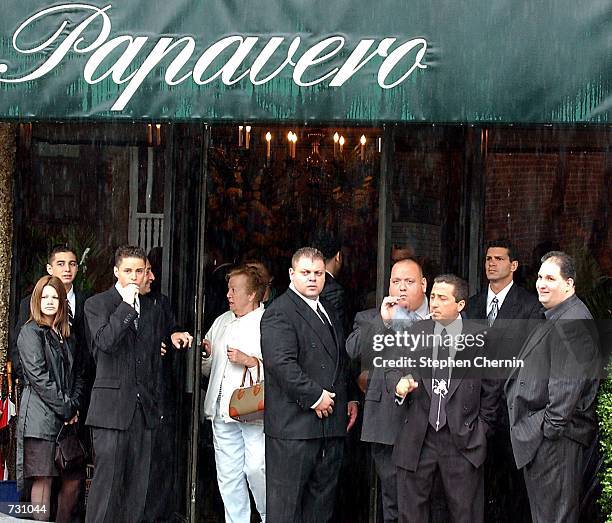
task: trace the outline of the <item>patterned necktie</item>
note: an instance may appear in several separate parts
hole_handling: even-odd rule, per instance
[[[444,427],[447,421],[446,412],[446,398],[450,383],[450,371],[449,367],[441,368],[434,366],[432,370],[432,396],[430,405],[429,420],[430,425],[437,431]],[[441,342],[438,346],[436,359],[437,361],[444,360],[448,361],[450,354],[450,344],[447,339],[447,333],[446,329],[442,329],[441,334]]]
[[[67,300],[67,304],[68,318],[69,324],[72,328],[74,317],[73,312],[69,300]]]
[[[492,301],[491,308],[491,309],[487,317],[489,327],[492,327],[498,314],[499,310],[498,305],[499,301],[497,297],[494,297]]]

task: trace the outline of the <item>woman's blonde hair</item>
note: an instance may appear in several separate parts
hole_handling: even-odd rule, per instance
[[[70,327],[68,317],[67,295],[63,284],[59,278],[54,276],[47,275],[40,278],[36,284],[31,297],[30,306],[30,314],[29,321],[34,321],[40,326],[46,325],[56,330],[66,339],[70,334]],[[49,286],[56,290],[59,299],[58,310],[52,320],[43,314],[41,308],[41,301],[44,287]]]

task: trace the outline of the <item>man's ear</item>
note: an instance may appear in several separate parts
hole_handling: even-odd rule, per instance
[[[113,269],[114,276],[117,278],[118,278],[119,272],[118,268],[115,266]]]
[[[512,261],[511,264],[510,268],[511,272],[515,272],[518,268],[519,264],[518,260],[514,260],[516,261]]]
[[[458,312],[460,312],[465,308],[466,302],[465,300],[459,300],[461,301],[457,302]]]
[[[46,269],[48,274],[51,275],[52,275],[52,266],[50,264],[46,264]]]
[[[293,267],[289,268],[289,275],[290,281],[293,281],[293,277],[295,273],[294,269],[292,268]]]

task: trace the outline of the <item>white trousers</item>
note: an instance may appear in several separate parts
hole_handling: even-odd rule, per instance
[[[217,413],[212,422],[216,467],[219,490],[224,504],[226,523],[250,523],[250,501],[248,488],[250,488],[263,523],[266,519],[265,460],[265,440],[262,424],[233,422],[227,423],[218,415],[218,402]]]

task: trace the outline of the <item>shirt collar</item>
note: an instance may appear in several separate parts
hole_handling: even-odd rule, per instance
[[[252,314],[255,312],[264,310],[264,306],[261,302],[258,307],[244,315],[240,317],[236,316],[231,310],[231,321],[240,321],[249,318],[250,320],[249,316],[253,318]]]
[[[312,299],[308,298],[300,293],[295,287],[292,281],[289,285],[289,289],[290,289],[300,297],[312,310],[316,312],[317,306],[319,303],[319,298],[318,295],[316,299]]]
[[[554,320],[560,317],[572,307],[573,307],[579,299],[575,294],[565,300],[554,307],[550,309],[545,309],[544,314],[547,320]]]
[[[429,313],[429,307],[428,300],[426,296],[425,295],[422,303],[420,307],[415,311],[418,316],[422,319],[426,319]]]
[[[463,323],[461,315],[457,315],[459,316],[452,322],[446,326],[438,322],[434,322],[434,334],[441,334],[442,330],[445,329],[448,335],[453,336],[459,336],[462,332],[462,327]]]
[[[508,293],[512,287],[514,281],[510,281],[510,283],[503,288],[499,293],[495,294],[492,290],[489,283],[487,297],[487,310],[489,310],[491,306],[492,301],[495,296],[498,300],[498,308],[502,308],[501,307]]]
[[[136,305],[135,308],[138,313],[140,313],[140,303],[139,298],[140,294],[136,294],[135,305]],[[116,290],[121,294],[121,292],[122,288],[118,280],[115,285]]]

